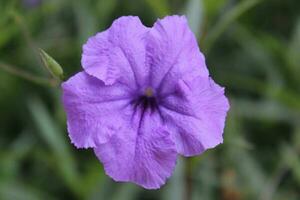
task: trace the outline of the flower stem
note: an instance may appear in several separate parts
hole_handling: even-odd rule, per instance
[[[20,29],[23,36],[29,47],[32,51],[32,54],[37,62],[40,64],[42,64],[42,63],[39,57],[39,52],[37,47],[31,36],[30,31],[23,16],[19,14],[19,13],[15,11],[11,11],[10,14],[12,17],[12,18]]]
[[[41,77],[36,76],[23,70],[19,69],[16,67],[6,64],[0,62],[0,69],[1,69],[11,74],[22,78],[35,83],[38,84],[46,86],[55,87],[60,83],[57,80],[53,79],[52,79]]]

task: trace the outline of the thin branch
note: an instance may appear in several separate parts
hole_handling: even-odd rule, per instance
[[[41,77],[34,75],[18,68],[11,65],[10,65],[0,62],[0,69],[1,69],[11,74],[24,79],[35,83],[38,84],[45,86],[55,87],[58,86],[59,82],[58,80]]]
[[[23,17],[23,16],[18,13],[14,11],[11,11],[10,14],[15,22],[19,27],[23,36],[29,47],[33,52],[35,59],[41,64],[42,64],[41,60],[39,56],[39,52],[37,47],[34,41],[31,36],[29,29]]]

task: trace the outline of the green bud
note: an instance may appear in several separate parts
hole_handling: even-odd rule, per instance
[[[59,63],[57,62],[43,50],[41,49],[39,49],[40,56],[44,64],[50,73],[56,78],[63,80],[63,70]]]

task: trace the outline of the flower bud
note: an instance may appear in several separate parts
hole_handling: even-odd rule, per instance
[[[63,80],[63,70],[59,63],[56,61],[43,50],[41,49],[39,49],[40,56],[44,64],[51,74],[56,78]]]

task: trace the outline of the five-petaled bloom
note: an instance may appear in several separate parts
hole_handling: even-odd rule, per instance
[[[224,95],[224,89],[216,84],[209,76],[204,57],[198,47],[196,39],[190,29],[185,16],[168,16],[157,21],[152,28],[145,27],[137,17],[127,16],[115,20],[110,28],[91,37],[83,47],[82,64],[84,71],[78,73],[62,84],[63,92],[63,101],[67,116],[68,131],[72,142],[77,148],[93,148],[95,153],[104,166],[106,173],[116,181],[130,181],[149,189],[155,189],[163,185],[174,169],[176,162],[177,155],[192,156],[200,154],[207,149],[215,147],[223,141],[222,137],[226,115],[229,108],[228,100]]]

